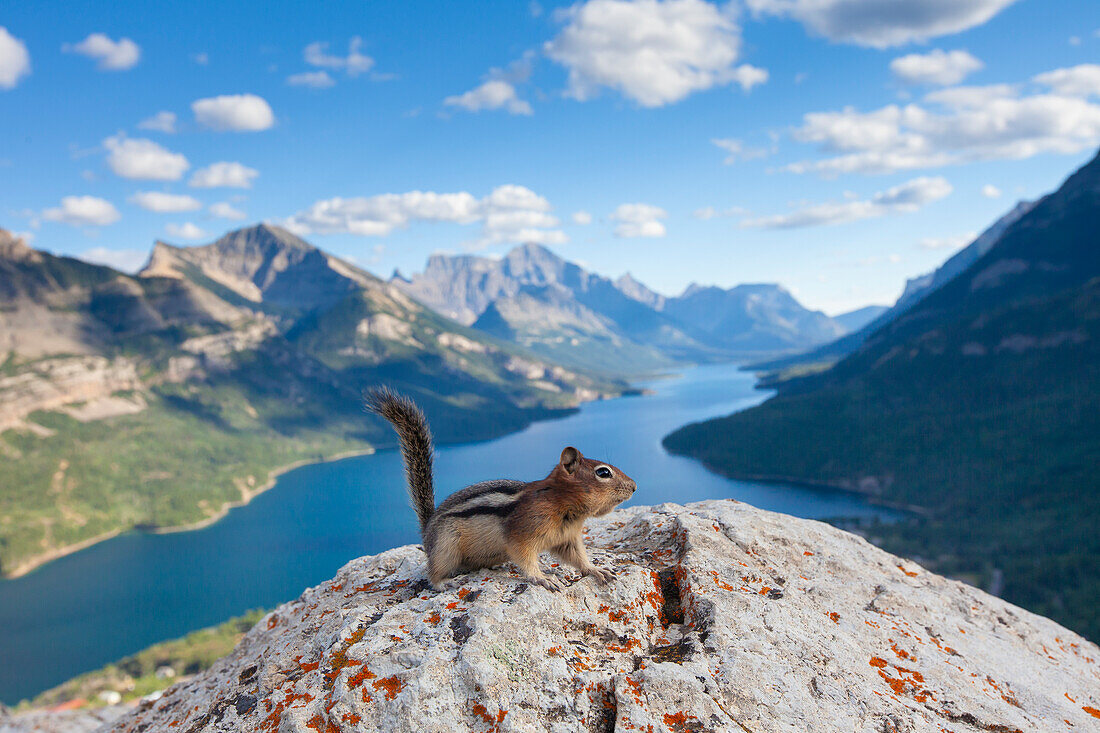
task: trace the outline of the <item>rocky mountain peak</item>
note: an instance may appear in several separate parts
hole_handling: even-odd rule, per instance
[[[27,245],[24,239],[5,229],[0,229],[0,259],[22,262],[37,262],[41,260],[41,255]]]
[[[627,297],[642,303],[658,311],[663,310],[665,303],[665,297],[654,291],[633,277],[628,271],[614,282],[614,286]]]
[[[179,247],[161,242],[156,243],[149,262],[139,275],[143,276],[196,277],[206,278],[231,291],[237,296],[256,303],[264,303],[293,311],[306,311],[331,304],[359,287],[370,287],[380,282],[368,273],[325,253],[289,231],[273,224],[262,223],[230,232],[210,244],[192,247]]]
[[[421,548],[408,546],[350,562],[333,578],[272,612],[249,632],[231,655],[115,722],[116,731],[307,731],[348,729],[398,731],[737,730],[942,731],[1092,729],[1100,712],[1100,648],[1069,630],[962,583],[950,581],[827,524],[767,512],[733,501],[709,501],[683,506],[633,507],[590,522],[587,543],[596,564],[614,571],[614,579],[605,587],[557,567],[568,588],[559,594],[528,584],[510,566],[458,576],[442,592],[430,589]]]

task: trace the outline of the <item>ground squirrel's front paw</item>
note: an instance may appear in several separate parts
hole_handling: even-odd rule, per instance
[[[612,572],[595,567],[591,567],[587,572],[587,574],[592,576],[600,585],[606,585],[613,579],[614,575]]]
[[[534,582],[543,587],[553,592],[560,592],[563,588],[562,584],[554,578],[549,577],[535,578]]]

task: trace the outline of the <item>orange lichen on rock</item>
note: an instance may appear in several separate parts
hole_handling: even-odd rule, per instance
[[[441,620],[441,615],[437,612],[432,612],[429,616],[425,618],[425,621],[431,624],[435,625],[439,624]]]
[[[471,708],[472,712],[476,715],[482,718],[485,722],[491,726],[490,731],[498,731],[500,723],[502,723],[508,711],[503,710],[499,710],[495,716],[489,714],[488,709],[483,705],[479,703],[474,703]]]
[[[804,551],[803,555],[806,556],[812,556],[816,553],[814,553],[810,551]]]
[[[1090,706],[1083,706],[1082,710],[1090,715],[1095,718],[1100,719],[1100,710],[1097,709]]]
[[[368,680],[375,679],[376,676],[364,663],[357,672],[348,679],[348,686],[353,689],[358,687]]]
[[[355,660],[348,660],[347,653],[350,647],[362,640],[366,632],[366,626],[357,630],[349,637],[333,655],[330,661],[331,671],[325,673],[326,685],[331,686],[332,685],[342,669],[348,666],[360,665],[362,662]]]
[[[386,700],[393,700],[400,691],[404,689],[405,683],[395,676],[375,680],[372,685],[375,690],[384,690]]]
[[[911,577],[915,577],[919,574],[914,571],[909,571],[905,569],[903,565],[899,564],[897,566],[906,576]]]
[[[334,724],[319,713],[310,718],[306,723],[306,727],[314,730],[320,733],[339,733],[339,728]]]
[[[676,712],[678,713],[664,715],[664,724],[674,731],[684,731],[691,730],[688,725],[688,721],[696,721],[699,719],[683,711]]]
[[[915,656],[903,649],[899,649],[896,643],[891,640],[891,648],[895,655],[902,659],[905,659],[911,661],[916,661]]]
[[[371,592],[377,590],[378,588],[377,584],[373,582],[361,585],[355,588],[349,593],[344,595],[347,599],[354,595],[363,592]]]
[[[724,590],[731,591],[735,590],[733,586],[719,579],[717,571],[711,570],[710,572],[713,577],[714,584],[720,588]]]
[[[295,701],[305,704],[315,699],[307,693],[296,694],[291,692],[287,692],[283,700],[277,703],[273,704],[270,699],[265,700],[265,705],[269,715],[258,725],[259,730],[268,733],[274,733],[279,729],[283,712],[287,709],[294,706]]]
[[[883,668],[887,666],[886,660],[879,657],[871,657],[869,662],[870,666],[878,668]]]

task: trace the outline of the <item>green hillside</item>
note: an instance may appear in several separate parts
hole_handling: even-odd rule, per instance
[[[206,669],[231,652],[243,636],[266,614],[257,609],[213,627],[198,630],[180,638],[158,643],[109,665],[81,675],[36,696],[33,700],[22,703],[17,710],[51,706],[83,700],[86,705],[95,706],[105,704],[104,697],[117,693],[122,702],[129,702],[164,689],[178,681],[180,677],[194,675]]]
[[[361,410],[362,390],[384,382],[420,400],[441,443],[489,439],[574,408],[581,401],[620,393],[622,384],[568,370],[442,317],[391,286],[277,228],[264,225],[229,234],[210,246],[181,249],[159,244],[140,278],[32,250],[6,234],[0,240],[0,329],[10,350],[0,353],[0,451],[7,469],[0,478],[0,572],[16,575],[74,546],[127,530],[177,527],[214,519],[268,485],[271,472],[283,466],[394,445],[392,429]]]

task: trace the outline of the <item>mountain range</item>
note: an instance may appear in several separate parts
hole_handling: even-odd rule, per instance
[[[840,486],[919,510],[920,516],[869,530],[877,543],[921,558],[940,570],[983,584],[1010,600],[1057,619],[1091,637],[1100,639],[1100,533],[1100,493],[1097,481],[1100,450],[1100,162],[1099,155],[1068,178],[1058,190],[1034,203],[1018,206],[930,279],[924,294],[865,334],[855,349],[829,369],[776,383],[779,395],[746,412],[682,428],[664,439],[669,450],[696,457],[731,475]]]
[[[836,339],[801,353],[757,364],[755,368],[763,370],[776,370],[832,363],[858,349],[875,331],[898,318],[921,300],[952,280],[989,251],[1008,228],[1033,208],[1036,202],[1020,201],[968,244],[953,255],[934,271],[908,280],[898,300],[889,308],[873,306],[836,317],[849,332]],[[859,318],[851,319],[857,314],[869,317],[861,323]]]
[[[783,288],[774,284],[741,285],[728,289],[690,285],[679,297],[663,297],[627,274],[614,281],[567,261],[539,244],[528,244],[513,249],[500,259],[467,255],[432,255],[424,271],[407,278],[397,272],[390,281],[439,313],[479,330],[517,343],[547,357],[575,367],[614,373],[643,373],[681,363],[771,355],[801,350],[836,338],[866,321],[854,314],[844,325],[820,312],[804,308]]]
[[[135,527],[155,528],[210,521],[261,489],[277,466],[393,443],[389,427],[361,412],[360,393],[367,386],[384,382],[414,396],[424,406],[441,441],[465,441],[496,436],[592,399],[621,394],[623,383],[582,374],[437,314],[403,291],[277,227],[265,224],[235,231],[204,247],[176,247],[159,241],[138,276],[33,249],[9,233],[0,231],[0,450],[8,467],[0,484],[0,571],[11,576],[82,543]]]

